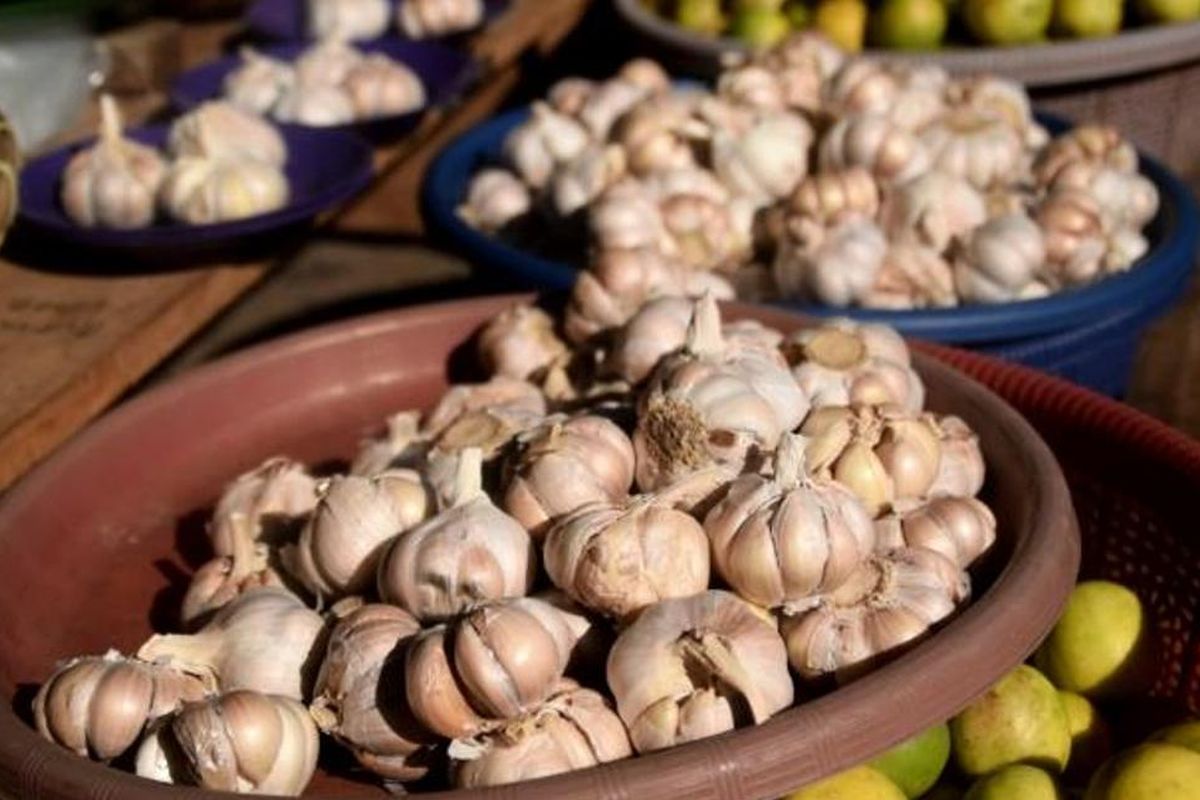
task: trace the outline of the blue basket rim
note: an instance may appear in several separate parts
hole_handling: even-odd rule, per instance
[[[774,301],[769,304],[814,316],[840,316],[892,325],[907,334],[945,343],[969,344],[1030,338],[1084,326],[1111,315],[1128,311],[1132,305],[1162,307],[1178,289],[1182,277],[1191,271],[1200,223],[1196,202],[1185,184],[1155,159],[1139,152],[1141,170],[1160,190],[1163,232],[1146,256],[1131,270],[1085,287],[1060,292],[1045,298],[991,305],[975,304],[955,308],[900,311],[834,307],[789,301]],[[578,271],[573,265],[535,255],[470,227],[456,214],[472,175],[482,159],[497,151],[505,135],[529,116],[528,106],[505,112],[465,132],[443,150],[428,170],[423,187],[423,202],[427,220],[475,262],[518,277],[541,289],[566,290],[573,284]],[[1071,124],[1056,117],[1039,113],[1039,120],[1053,129],[1064,130]]]

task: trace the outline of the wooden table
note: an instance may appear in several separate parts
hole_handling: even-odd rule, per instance
[[[137,381],[281,263],[278,258],[239,264],[218,264],[172,272],[119,274],[124,268],[98,255],[93,264],[80,264],[70,272],[50,272],[0,257],[0,468],[0,489],[6,486],[107,407]],[[518,80],[521,56],[529,50],[551,48],[576,25],[588,5],[587,0],[513,0],[509,10],[475,38],[470,48],[485,66],[480,84],[459,105],[431,115],[407,138],[376,153],[377,181],[355,203],[321,225],[360,232],[385,230],[418,233],[421,226],[413,190],[430,158],[447,139],[494,111]],[[183,67],[199,63],[214,56],[236,26],[223,23],[188,26],[184,34]],[[147,115],[161,107],[161,98],[150,97],[136,104],[134,118]]]

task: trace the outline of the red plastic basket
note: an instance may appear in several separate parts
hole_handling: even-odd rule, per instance
[[[950,348],[924,344],[920,348],[957,367],[997,392],[1022,412],[1051,446],[1068,479],[1081,529],[1083,552],[1081,578],[1102,578],[1118,581],[1136,590],[1149,612],[1160,657],[1152,696],[1169,710],[1200,716],[1200,632],[1196,622],[1200,609],[1200,529],[1192,506],[1200,496],[1200,442],[1136,410],[1065,381],[1020,366]]]

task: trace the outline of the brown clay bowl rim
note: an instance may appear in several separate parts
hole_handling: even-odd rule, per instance
[[[777,797],[797,786],[865,761],[906,735],[949,718],[1030,654],[1053,624],[1076,578],[1080,552],[1079,534],[1065,478],[1047,445],[1014,409],[982,385],[929,356],[916,351],[914,359],[921,373],[959,384],[965,401],[988,412],[1008,444],[1025,455],[1032,501],[1032,529],[1042,533],[1019,537],[1010,559],[985,593],[920,646],[843,688],[785,711],[765,723],[656,753],[529,782],[475,791],[447,791],[427,795],[438,798],[596,797],[617,798],[677,795],[681,773],[702,776],[706,793],[689,795],[724,799]],[[97,443],[123,434],[188,394],[227,390],[248,373],[319,350],[451,318],[482,321],[530,295],[508,295],[422,306],[364,316],[275,340],[209,364],[129,401],[85,430],[19,483],[0,503],[0,537],[21,535],[12,525],[24,506],[61,487],[60,478]],[[80,758],[40,738],[6,703],[0,710],[0,785],[33,796],[197,800],[219,796],[210,791],[159,784]],[[776,326],[794,327],[798,316],[772,309],[730,303],[732,317],[752,317]],[[947,699],[945,676],[954,676],[955,698]],[[883,740],[880,730],[906,731]],[[1039,487],[1032,476],[1045,475]]]
[[[964,46],[917,53],[869,49],[866,55],[899,63],[937,63],[954,74],[997,73],[1034,87],[1042,87],[1105,80],[1150,71],[1200,59],[1200,21],[1141,27],[1102,39],[1059,40],[1042,44],[1007,47],[985,46],[972,47]],[[659,46],[704,64],[715,73],[725,55],[751,52],[747,45],[728,37],[706,37],[687,30],[645,8],[640,0],[616,0],[615,4],[622,19],[640,34]]]

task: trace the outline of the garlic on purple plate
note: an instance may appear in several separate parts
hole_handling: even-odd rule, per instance
[[[1024,214],[1018,213],[993,218],[974,230],[960,242],[954,257],[955,284],[961,298],[968,302],[996,303],[1045,296],[1050,290],[1039,277],[1046,258],[1044,237],[1037,224]]]
[[[258,587],[245,592],[225,606],[200,630],[193,634],[155,634],[143,644],[137,654],[141,660],[163,663],[199,676],[224,692],[245,689],[302,700],[306,697],[314,668],[313,655],[325,631],[325,621],[289,591],[277,587]]]
[[[278,130],[266,120],[228,101],[209,101],[180,117],[171,125],[167,146],[170,153],[174,158],[189,157],[232,161],[255,160],[281,169],[287,160],[287,146]]]
[[[531,598],[517,598],[480,605],[445,624],[419,631],[409,646],[406,662],[405,683],[409,707],[427,729],[447,738],[472,736],[502,720],[511,719],[537,708],[558,685],[569,661],[576,637],[565,617],[553,605]]]
[[[308,32],[313,39],[321,40],[331,38],[338,38],[351,41],[375,39],[383,35],[389,26],[390,6],[387,0],[306,0],[305,7]]]
[[[137,753],[135,769],[138,775],[165,783],[191,785],[213,790],[252,794],[301,795],[314,774],[319,750],[319,733],[306,708],[295,699],[250,691],[237,691],[186,705],[171,717],[166,718],[145,737]]]
[[[811,679],[831,674],[843,679],[852,677],[875,659],[915,639],[949,615],[970,595],[969,577],[953,563],[933,550],[901,548],[869,556],[840,587],[822,597],[816,606],[797,614],[783,616],[781,627],[792,668],[802,677]]]
[[[423,622],[441,621],[483,601],[526,595],[532,583],[537,563],[532,542],[524,526],[497,508],[481,488],[482,454],[477,448],[468,448],[459,455],[452,503],[441,512],[392,541],[380,559],[377,578],[379,596],[385,601],[401,606]]]
[[[146,728],[157,719],[176,710],[185,702],[200,700],[207,690],[199,679],[169,666],[149,663],[125,657],[113,649],[104,655],[74,658],[59,664],[52,675],[43,683],[33,701],[32,708],[36,728],[43,737],[70,750],[80,756],[107,762],[124,754],[138,742]]]
[[[211,224],[234,221],[268,213],[280,209],[288,202],[290,191],[287,178],[278,167],[260,161],[250,160],[230,161],[204,157],[185,156],[177,159],[171,166],[160,190],[160,202],[167,214],[173,218],[194,225]]]
[[[418,722],[409,707],[404,683],[407,648],[420,629],[418,622],[408,613],[394,606],[375,603],[360,606],[339,619],[330,634],[322,664],[314,688],[314,699],[309,710],[320,729],[348,748],[363,767],[387,780],[404,782],[423,778],[434,765],[437,739]]]
[[[618,502],[625,498],[633,482],[634,454],[630,440],[616,424],[600,416],[585,415],[566,419],[551,419],[538,428],[521,437],[520,446],[503,499],[503,508],[538,540],[550,522],[591,502]]]
[[[472,178],[468,188],[466,201],[457,209],[457,214],[473,227],[491,233],[498,231],[528,213],[532,206],[532,198],[528,189],[514,174],[505,169],[489,168],[476,173]]]
[[[286,89],[273,111],[274,117],[281,122],[318,127],[330,127],[351,124],[356,120],[354,102],[347,91],[342,86],[318,82],[301,82],[297,81]]]
[[[567,345],[556,335],[553,318],[543,310],[531,305],[522,304],[506,309],[487,323],[478,334],[477,346],[481,362],[491,375],[500,375],[524,381],[568,354]]]
[[[373,53],[367,55],[350,69],[341,84],[351,102],[356,120],[369,120],[412,113],[424,107],[427,101],[427,94],[421,79],[410,67],[381,53]]]
[[[633,439],[637,462],[637,484],[643,492],[661,488],[687,473],[710,464],[741,464],[756,452],[773,450],[782,434],[795,428],[808,412],[808,400],[791,375],[780,353],[730,346],[723,338],[719,308],[710,294],[697,301],[684,349],[661,361],[639,403],[639,418]]]
[[[294,87],[314,88],[320,86],[332,87],[340,85],[352,69],[364,60],[364,54],[357,48],[343,39],[334,37],[321,40],[305,49],[293,63],[295,74]]]
[[[744,601],[727,591],[708,591],[688,597],[666,600],[646,609],[631,625],[622,631],[612,649],[607,664],[608,684],[636,751],[644,753],[711,736],[746,725],[759,724],[790,705],[795,694],[787,666],[787,651],[777,629]]]
[[[996,536],[996,519],[989,507],[974,497],[960,497],[942,496],[915,504],[908,504],[903,508],[876,520],[877,547],[882,551],[901,547],[918,548],[935,551],[964,570],[993,546]]]
[[[528,781],[621,759],[633,754],[624,725],[601,694],[586,688],[577,688],[565,682],[561,689],[535,710],[498,728],[467,739],[455,739],[449,746],[452,779],[455,787],[470,789]]]
[[[156,209],[155,198],[166,174],[166,165],[157,150],[127,138],[123,135],[120,113],[115,100],[107,94],[100,99],[101,117],[100,134],[95,144],[75,154],[66,165],[62,176],[61,202],[68,217],[79,226],[121,229],[145,228],[153,222]]]
[[[239,49],[241,64],[226,76],[223,82],[223,96],[234,105],[257,114],[268,114],[276,105],[295,79],[293,70],[290,64],[263,54],[248,46]]]
[[[923,383],[912,367],[909,351],[903,340],[893,329],[882,325],[857,323],[848,319],[834,319],[818,327],[801,329],[785,339],[782,349],[792,367],[792,374],[815,408],[830,406],[896,404],[913,412],[923,409],[925,393]]]
[[[802,608],[814,603],[818,595],[837,589],[875,548],[875,533],[871,518],[860,501],[847,489],[833,482],[815,481],[805,474],[804,437],[786,434],[776,450],[772,477],[749,474],[735,480],[718,504],[705,516],[704,527],[711,542],[715,569],[740,596],[765,608]]]
[[[397,19],[400,30],[411,39],[419,39],[441,37],[470,30],[480,25],[484,17],[484,9],[483,0],[400,0],[397,10]]]

